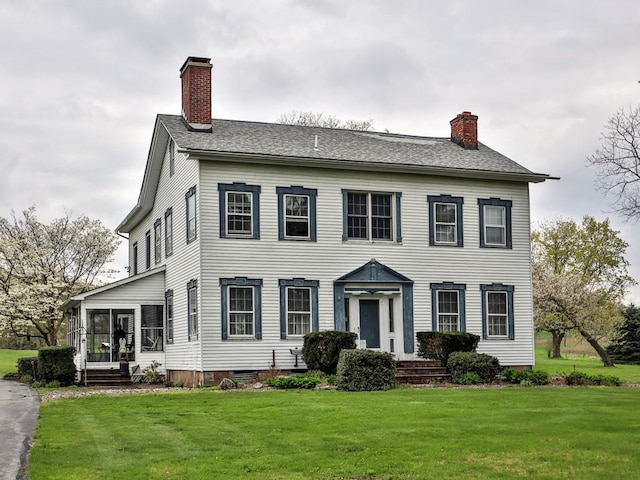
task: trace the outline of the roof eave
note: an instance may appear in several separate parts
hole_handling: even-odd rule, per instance
[[[363,166],[373,171],[396,172],[453,177],[523,182],[538,183],[548,180],[558,180],[560,177],[553,177],[549,175],[530,172],[506,172],[472,169],[466,169],[409,164],[389,164],[352,160],[319,158],[315,157],[300,157],[254,154],[240,152],[218,151],[190,149],[182,149],[178,151],[204,160],[231,159],[248,163],[266,164],[288,166],[300,166],[301,161],[305,162],[304,166],[314,168],[326,168],[350,170],[356,167],[361,170]]]

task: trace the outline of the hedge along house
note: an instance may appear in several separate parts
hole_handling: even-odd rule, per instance
[[[293,353],[302,346],[306,332],[336,329],[357,332],[360,347],[392,352],[398,359],[414,359],[417,330],[467,331],[481,336],[479,351],[496,356],[504,366],[533,366],[534,360],[530,250],[529,184],[548,180],[549,175],[534,173],[478,142],[477,117],[466,111],[451,120],[451,137],[441,138],[242,121],[211,119],[211,63],[209,58],[188,57],[181,69],[183,115],[157,115],[139,200],[116,230],[129,238],[130,277],[71,299],[66,308],[76,323],[69,340],[85,347],[77,361],[108,367],[115,359],[98,350],[111,342],[117,323],[125,323],[133,362],[143,367],[155,359],[164,365],[169,382],[212,382],[237,372],[255,372],[275,366],[286,371],[305,365]]]

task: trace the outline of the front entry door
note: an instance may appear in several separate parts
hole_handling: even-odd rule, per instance
[[[366,348],[379,349],[380,347],[380,316],[379,299],[371,300],[359,299],[360,323],[360,341],[366,341]]]

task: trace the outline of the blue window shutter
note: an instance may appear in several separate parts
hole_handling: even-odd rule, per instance
[[[259,196],[260,190],[260,186],[258,186],[253,189],[252,201],[253,201],[253,213],[252,217],[253,223],[253,239],[260,239],[260,201]]]
[[[221,189],[221,184],[218,184],[219,196],[219,226],[220,238],[224,238],[226,235],[226,190]]]
[[[344,288],[345,288],[343,284],[334,284],[334,329],[340,331],[346,330],[345,302]]]
[[[437,312],[437,288],[433,283],[431,286],[431,296],[432,306],[431,310],[432,316],[432,331],[438,331]]]
[[[462,288],[459,292],[459,316],[460,332],[466,332],[466,309],[465,290]]]
[[[261,307],[261,284],[253,286],[254,298],[255,326],[255,338],[258,340],[262,340],[262,320],[261,316],[262,312]]]
[[[278,283],[280,283],[280,339],[286,339],[287,335],[287,325],[286,302],[286,283],[282,280]]]
[[[312,318],[311,331],[314,332],[319,332],[319,323],[318,300],[318,287],[311,287],[312,314]]]
[[[508,293],[508,336],[510,340],[515,340],[515,331],[514,308],[513,299],[514,297],[513,292],[514,288],[512,286]]]
[[[347,242],[348,238],[347,232],[348,216],[348,190],[342,188],[343,206],[343,231],[342,240]]]
[[[402,287],[403,315],[403,325],[404,347],[405,353],[414,353],[414,329],[413,306],[413,284],[404,284]]]
[[[282,187],[276,187],[277,199],[278,225],[278,240],[283,240],[285,235],[285,213],[284,196],[286,189]]]
[[[401,204],[402,192],[395,192],[396,206],[396,243],[402,243],[401,218]]]
[[[310,232],[310,240],[314,242],[317,241],[317,235],[316,231],[317,219],[316,220],[317,212],[316,207],[317,203],[316,198],[317,194],[317,190],[314,190],[314,194],[309,196],[309,203],[310,213],[309,211],[310,219],[310,226],[309,224]]]

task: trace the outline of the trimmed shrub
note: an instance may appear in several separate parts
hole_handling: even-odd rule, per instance
[[[340,354],[337,370],[336,383],[338,389],[349,391],[362,391],[385,390],[395,388],[396,384],[396,363],[393,357],[390,353],[361,349],[356,350],[348,349],[344,349]]]
[[[462,385],[469,385],[481,383],[481,379],[479,375],[475,372],[467,372],[463,374],[458,378],[458,383]]]
[[[578,371],[574,371],[569,374],[562,373],[561,375],[567,385],[583,386],[586,385],[611,386],[620,386],[622,382],[619,377],[601,374],[593,375]]]
[[[544,385],[549,383],[549,374],[546,372],[538,370],[530,370],[520,371],[510,368],[506,368],[502,374],[506,380],[512,383],[517,384]]]
[[[439,360],[443,366],[447,366],[449,356],[454,352],[475,352],[480,338],[480,336],[464,332],[417,332],[416,336],[418,343],[418,356],[427,359]]]
[[[37,366],[37,378],[41,383],[46,384],[53,381],[57,381],[64,386],[74,383],[76,368],[73,359],[75,351],[74,347],[66,346],[68,347],[46,347],[39,350]]]
[[[22,357],[17,359],[17,365],[18,375],[22,377],[23,376],[29,375],[33,378],[37,375],[37,371],[38,357]]]
[[[357,333],[341,331],[321,331],[319,332],[313,332],[305,335],[302,353],[303,359],[309,370],[319,370],[328,375],[336,374],[339,357],[341,350],[346,349],[356,349]]]
[[[282,376],[274,378],[269,378],[265,379],[264,383],[269,386],[280,389],[314,389],[321,381],[320,377],[308,373],[303,375],[286,376]]]
[[[501,370],[498,359],[492,356],[485,354],[480,354],[473,352],[453,352],[449,357],[447,366],[452,376],[454,382],[459,383],[463,375],[472,372],[477,374],[482,382],[490,383]]]

